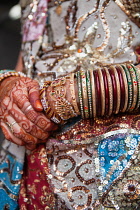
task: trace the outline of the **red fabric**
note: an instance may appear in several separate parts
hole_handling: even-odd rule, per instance
[[[29,155],[26,156],[25,165],[22,183],[21,182],[21,187],[19,199],[19,205],[21,210],[30,210],[34,209],[39,210],[49,209],[53,210],[54,208],[55,199],[49,184],[47,180],[47,175],[49,174],[47,157],[46,155],[45,146],[41,144],[38,148]]]

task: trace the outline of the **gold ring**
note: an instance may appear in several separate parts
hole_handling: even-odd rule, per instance
[[[9,127],[12,133],[13,133],[13,125],[17,123],[16,121],[11,122],[13,123],[6,122],[6,123]]]

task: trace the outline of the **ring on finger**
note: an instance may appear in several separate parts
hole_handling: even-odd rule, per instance
[[[11,122],[13,123],[6,122],[6,123],[10,129],[13,134],[13,125],[17,123],[16,121]]]
[[[25,113],[26,112],[33,109],[31,105],[30,105],[25,109]]]

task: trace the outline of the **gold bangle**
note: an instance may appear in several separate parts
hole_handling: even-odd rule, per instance
[[[76,116],[76,114],[74,110],[72,105],[71,104],[65,97],[66,97],[66,88],[65,86],[67,77],[64,77],[60,78],[52,82],[50,86],[52,87],[52,91],[49,94],[50,98],[54,101],[54,113],[55,113],[60,117],[62,121],[64,121],[68,120],[68,119]]]
[[[40,85],[40,99],[44,110],[46,113],[47,108],[49,107],[48,100],[46,100],[47,98],[46,94],[47,88],[50,84],[52,82],[48,81],[45,81],[44,83]]]
[[[84,114],[84,118],[87,119],[89,118],[89,114],[88,99],[87,87],[86,76],[86,72],[84,70],[80,70],[80,75],[82,87],[82,91],[83,103]]]
[[[40,86],[40,96],[41,102],[42,104],[47,117],[48,118],[54,122],[58,124],[63,123],[63,122],[59,116],[57,115],[56,114],[49,105],[49,103],[47,99],[47,89],[50,85],[51,83],[50,81],[46,81],[45,83],[44,81],[44,84]]]
[[[93,70],[90,70],[91,86],[92,94],[92,101],[93,113],[93,117],[96,118],[96,113],[97,115],[96,108],[96,99],[95,86],[95,82],[93,72]]]
[[[73,106],[77,116],[81,114],[80,113],[76,99],[75,93],[74,82],[74,73],[72,73],[70,77],[70,91],[71,95],[72,103]]]
[[[109,109],[108,116],[110,116],[112,114],[113,110],[113,89],[111,77],[107,68],[105,66],[104,70],[105,69],[107,77],[109,92]]]

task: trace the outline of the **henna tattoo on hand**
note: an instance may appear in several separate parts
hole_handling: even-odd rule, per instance
[[[0,86],[0,123],[3,131],[6,138],[15,143],[21,145],[26,145],[26,147],[31,149],[35,148],[35,144],[46,141],[50,133],[49,131],[56,129],[56,125],[48,119],[47,119],[43,113],[38,110],[43,110],[42,109],[41,105],[38,105],[38,109],[35,106],[40,103],[38,102],[39,98],[39,87],[38,82],[33,80],[29,78],[13,77],[9,77],[2,82]],[[6,124],[6,122],[12,123],[12,120],[17,122],[13,125],[12,132]]]

